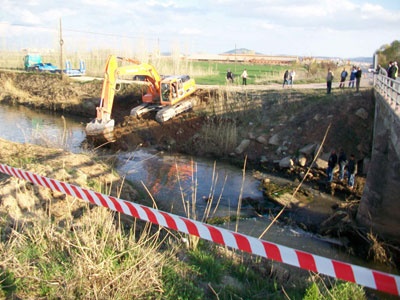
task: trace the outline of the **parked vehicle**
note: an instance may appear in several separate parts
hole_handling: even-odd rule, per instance
[[[26,71],[30,70],[28,69],[35,65],[38,64],[42,63],[42,56],[38,54],[27,54],[29,55],[25,55],[24,60],[24,67]]]
[[[62,71],[67,75],[71,77],[76,76],[81,76],[86,74],[86,66],[85,61],[81,60],[79,62],[79,69],[72,69],[72,65],[70,61],[68,59],[66,62],[66,69]]]
[[[24,57],[24,66],[26,71],[48,72],[54,73],[57,72],[58,69],[59,68],[50,63],[43,63],[42,58],[42,56],[37,54],[29,54]]]

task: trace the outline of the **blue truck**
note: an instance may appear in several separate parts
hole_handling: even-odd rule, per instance
[[[57,72],[58,68],[50,63],[43,63],[42,58],[42,56],[38,54],[29,54],[24,56],[24,67],[26,71],[48,72],[54,73]]]

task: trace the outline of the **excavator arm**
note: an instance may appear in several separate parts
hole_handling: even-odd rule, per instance
[[[86,125],[86,136],[93,137],[105,137],[106,140],[113,141],[114,137],[112,132],[114,128],[114,121],[111,117],[117,82],[121,75],[140,75],[145,76],[147,83],[148,81],[147,93],[143,96],[142,101],[146,103],[152,103],[160,99],[160,87],[161,77],[151,64],[142,63],[137,60],[110,55],[107,60],[104,73],[104,78],[101,97],[99,106],[96,109],[96,118]],[[123,66],[118,66],[118,61],[124,61],[130,64]]]
[[[143,102],[152,103],[155,99],[159,98],[161,77],[152,65],[127,58],[118,57],[110,55],[106,64],[105,73],[100,104],[97,108],[97,120],[102,120],[106,122],[110,120],[116,88],[117,81],[119,76],[128,75],[138,75],[145,76],[146,80],[149,84],[147,94],[143,96]],[[132,64],[129,65],[118,67],[118,60],[125,61]]]

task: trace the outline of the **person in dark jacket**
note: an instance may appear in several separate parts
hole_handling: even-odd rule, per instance
[[[347,73],[346,69],[343,69],[342,73],[341,71],[341,77],[340,81],[339,88],[344,88],[345,86],[345,82],[348,75],[348,71]]]
[[[330,156],[328,160],[328,167],[326,171],[327,172],[328,182],[332,182],[333,180],[333,171],[338,161],[338,158],[335,150],[332,150]]]
[[[355,66],[354,65],[350,73],[350,80],[348,86],[349,87],[354,88],[354,85],[356,77],[357,70]]]
[[[354,187],[355,179],[355,175],[357,172],[357,165],[356,163],[354,154],[351,154],[347,167],[348,179],[348,186],[351,191]]]
[[[233,74],[229,68],[227,71],[226,78],[228,82],[233,83]]]
[[[362,74],[362,71],[360,67],[359,68],[358,66],[357,71],[355,75],[356,79],[356,91],[359,92],[360,83]]]
[[[283,89],[286,83],[287,86],[289,83],[289,72],[287,69],[284,74],[283,83]]]
[[[346,166],[348,162],[347,161],[346,153],[344,151],[342,147],[339,151],[338,164],[339,162],[339,180],[343,181],[342,180],[344,179],[345,169]]]

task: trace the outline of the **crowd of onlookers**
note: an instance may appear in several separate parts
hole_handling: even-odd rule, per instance
[[[398,68],[397,61],[390,61],[387,69],[383,68],[379,64],[376,73],[378,74],[382,74],[392,79],[396,80],[398,76]],[[348,87],[352,88],[356,87],[357,92],[359,91],[360,83],[362,75],[361,67],[352,66],[348,83]],[[283,89],[285,86],[293,86],[295,75],[295,70],[287,70],[284,72],[283,83]],[[331,91],[334,75],[330,68],[328,71],[326,78],[327,86],[327,93],[329,94]],[[340,79],[339,88],[344,88],[347,84],[346,80],[349,74],[344,67],[340,75]],[[226,76],[227,82],[233,83],[234,79],[233,73],[228,68]],[[241,76],[243,85],[247,85],[247,80],[248,74],[245,68]]]
[[[377,71],[378,75],[379,73],[388,77],[392,79],[396,80],[398,76],[398,66],[397,61],[390,61],[388,66],[386,69],[381,67],[381,65],[378,65]]]

